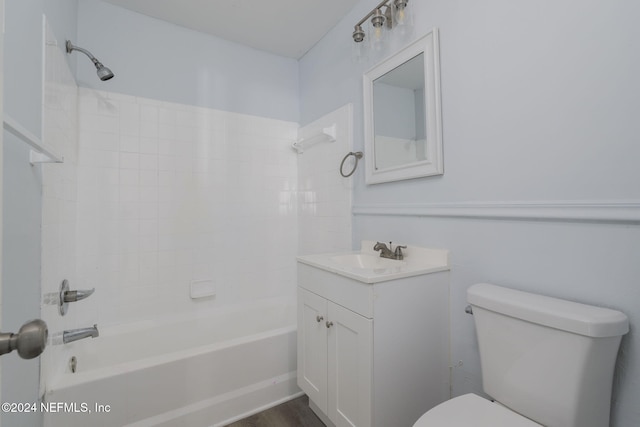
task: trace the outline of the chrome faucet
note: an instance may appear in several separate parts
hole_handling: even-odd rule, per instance
[[[401,260],[405,257],[401,250],[406,248],[406,246],[402,246],[398,245],[395,249],[395,251],[392,251],[392,242],[389,242],[389,247],[387,247],[385,243],[377,242],[373,248],[376,251],[380,251],[380,257],[397,260]]]
[[[72,342],[89,337],[95,338],[99,336],[99,332],[96,324],[92,327],[84,328],[69,330],[65,330],[63,333],[63,343],[68,343]]]

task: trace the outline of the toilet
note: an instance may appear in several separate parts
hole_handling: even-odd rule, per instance
[[[492,401],[471,393],[456,397],[433,408],[420,417],[413,427],[532,427],[536,426],[559,427],[609,427],[612,382],[616,358],[622,336],[629,331],[628,318],[622,312],[524,292],[494,285],[481,283],[471,286],[467,292],[467,299],[472,308],[478,340],[484,390]]]

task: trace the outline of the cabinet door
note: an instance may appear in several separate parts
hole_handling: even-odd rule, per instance
[[[328,417],[339,427],[347,426],[364,427],[371,427],[372,417],[372,370],[373,350],[372,320],[359,315],[334,303],[328,302],[328,320],[333,323],[328,330]]]
[[[323,413],[327,413],[327,329],[326,325],[327,317],[327,300],[302,288],[298,288],[298,305],[297,356],[298,364],[297,379],[298,385],[320,409]]]

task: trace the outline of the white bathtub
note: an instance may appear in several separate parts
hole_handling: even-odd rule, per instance
[[[65,347],[78,360],[75,374],[66,367],[66,373],[46,386],[45,403],[52,411],[45,414],[45,427],[127,426],[200,427],[221,426],[300,395],[296,382],[296,309],[293,301],[278,299],[218,310],[212,315],[195,319],[150,324],[146,322],[100,330],[100,338],[79,341]]]

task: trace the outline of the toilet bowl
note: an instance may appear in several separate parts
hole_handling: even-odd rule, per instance
[[[534,427],[539,426],[562,427],[608,427],[614,368],[621,337],[629,331],[628,318],[619,311],[533,294],[488,284],[475,284],[467,290],[467,298],[472,308],[478,341],[484,390],[494,401],[472,394],[456,397],[433,408],[418,419],[413,427]]]
[[[475,394],[467,394],[452,399],[437,406],[423,415],[418,420],[413,427],[527,427],[540,427],[541,425],[508,409],[501,405],[490,401]]]

